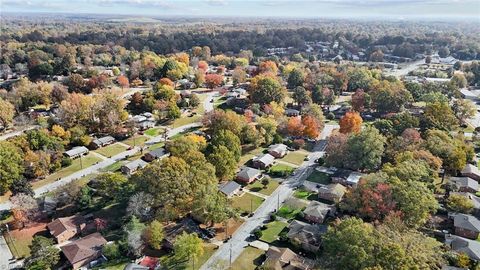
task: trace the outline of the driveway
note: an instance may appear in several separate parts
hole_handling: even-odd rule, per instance
[[[0,234],[0,269],[9,269],[9,260],[13,258],[13,256],[5,240],[3,235]]]

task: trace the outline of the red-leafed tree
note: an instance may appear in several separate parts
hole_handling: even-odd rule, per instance
[[[309,115],[307,115],[302,117],[302,123],[304,126],[303,135],[313,139],[317,138],[320,134],[319,129],[320,126],[317,120],[313,117]]]
[[[340,132],[345,134],[352,133],[356,133],[360,132],[362,123],[363,121],[361,117],[358,112],[348,112],[340,119],[339,123],[340,127]]]
[[[363,112],[365,108],[366,104],[366,95],[364,90],[362,89],[357,89],[355,93],[352,96],[351,102],[353,110],[357,112]]]
[[[222,75],[218,74],[207,74],[205,77],[205,83],[208,88],[212,89],[221,85],[223,81],[224,77]]]
[[[159,80],[159,84],[162,85],[167,85],[172,87],[174,86],[174,82],[168,78],[162,78]]]
[[[205,61],[199,61],[197,66],[198,66],[199,69],[202,69],[205,73],[208,69],[208,63]]]
[[[259,64],[259,72],[262,73],[270,73],[274,75],[276,75],[278,71],[278,68],[275,62],[271,61],[264,61]]]
[[[122,75],[120,76],[118,76],[117,79],[118,84],[123,88],[129,87],[129,81],[127,77]]]

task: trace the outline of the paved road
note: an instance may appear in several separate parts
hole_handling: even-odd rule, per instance
[[[409,72],[414,70],[418,68],[420,66],[425,63],[425,60],[424,59],[409,63],[405,65],[402,64],[398,65],[402,67],[402,69],[397,69],[393,71],[388,71],[387,73],[388,75],[392,75],[396,77],[400,77],[408,75]]]
[[[32,126],[30,126],[17,131],[11,132],[1,135],[0,136],[0,141],[6,140],[6,139],[20,135],[24,132],[33,129],[38,128],[38,126],[36,125]]]
[[[9,260],[12,259],[13,256],[5,240],[3,235],[0,234],[0,269],[9,269]]]
[[[255,212],[253,216],[245,221],[236,231],[232,236],[228,243],[221,246],[219,248],[199,270],[204,270],[213,269],[216,264],[221,261],[225,262],[234,261],[242,252],[249,242],[247,240],[254,229],[264,224],[265,221],[269,220],[270,214],[276,210],[287,199],[292,195],[296,187],[300,186],[303,182],[313,170],[315,160],[324,155],[325,139],[331,134],[332,130],[338,127],[337,125],[326,125],[321,135],[321,140],[314,148],[312,152],[309,156],[309,161],[305,161],[301,166],[297,168],[293,176],[290,177],[279,186],[260,206]]]

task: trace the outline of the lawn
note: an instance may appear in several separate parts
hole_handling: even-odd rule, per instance
[[[114,172],[119,171],[122,165],[126,163],[123,161],[118,161],[106,167],[101,169],[101,171],[106,172]]]
[[[277,176],[281,177],[288,176],[293,173],[293,171],[296,169],[292,167],[284,164],[276,164],[269,169],[269,174],[271,174],[273,176]]]
[[[248,185],[247,187],[250,191],[255,192],[257,192],[268,196],[272,194],[276,189],[279,185],[279,183],[278,182],[271,179],[269,179],[269,181],[267,185],[265,187],[262,183],[262,181],[256,181],[253,183]]]
[[[206,94],[200,94],[196,95],[199,97],[200,102],[199,107],[193,110],[198,114],[190,117],[187,115],[183,115],[172,123],[172,128],[178,127],[189,124],[195,123],[201,121],[202,116],[205,112],[203,103],[207,96]]]
[[[266,225],[267,228],[261,233],[263,233],[261,238],[259,239],[267,243],[271,243],[277,240],[278,236],[283,229],[288,226],[288,223],[283,222],[279,221],[275,221]]]
[[[160,135],[164,133],[164,129],[160,127],[155,127],[157,128],[151,128],[145,131],[144,133],[145,135],[152,136],[152,137]]]
[[[254,157],[262,153],[266,149],[262,148],[255,148],[255,149],[248,151],[244,152],[241,157],[239,163],[238,163],[240,167],[246,163]]]
[[[232,206],[244,212],[251,213],[253,209],[254,212],[263,202],[265,200],[262,198],[249,193],[245,193],[240,197],[234,197],[232,200]]]
[[[212,256],[215,251],[215,245],[208,243],[203,243],[203,254],[198,259],[195,263],[195,267],[194,268],[191,260],[185,261],[176,257],[175,257],[174,253],[160,255],[160,261],[165,268],[166,269],[172,269],[193,270],[197,270]]]
[[[301,212],[303,210],[294,208],[284,205],[277,211],[277,215],[286,219],[291,219],[295,218],[297,214]]]
[[[8,235],[5,235],[5,239],[12,253],[16,258],[27,257],[30,255],[30,246],[32,242],[34,235],[41,235],[46,236],[49,234],[46,230],[46,223],[40,223],[31,227],[18,230],[13,230],[8,233]]]
[[[73,160],[71,165],[67,167],[63,168],[56,172],[46,177],[45,179],[38,181],[32,183],[32,188],[35,189],[45,185],[53,182],[60,178],[62,178],[72,174],[82,169],[82,167],[85,168],[89,167],[102,160],[95,155],[91,153],[87,155],[82,157],[81,159],[79,158]]]
[[[149,151],[163,147],[166,144],[163,142],[158,142],[160,143],[156,143],[148,146],[148,150],[151,150]]]
[[[303,163],[305,158],[308,155],[304,153],[299,151],[293,151],[295,152],[290,152],[284,157],[281,160],[298,166],[302,164]]]
[[[325,173],[314,170],[307,178],[306,180],[308,181],[317,183],[322,184],[330,184],[331,182],[330,176]]]
[[[264,251],[251,247],[246,247],[240,255],[233,263],[231,269],[232,270],[253,270],[260,266],[263,260]]]
[[[115,143],[110,145],[94,150],[94,152],[95,152],[109,158],[111,157],[127,150],[127,147],[117,143]]]
[[[122,142],[128,145],[133,146],[143,146],[146,141],[150,139],[146,136],[140,135],[135,135],[123,141]]]
[[[294,192],[294,197],[305,200],[310,200],[314,198],[316,197],[316,194],[314,192],[306,191],[308,190],[299,189]],[[313,195],[313,198],[312,197]]]

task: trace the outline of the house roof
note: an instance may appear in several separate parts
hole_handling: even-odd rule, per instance
[[[454,220],[454,225],[455,227],[462,228],[467,230],[476,232],[480,232],[480,220],[479,220],[475,217],[471,215],[463,214],[460,213],[455,215]]]
[[[159,259],[154,257],[146,256],[140,261],[139,265],[146,267],[149,269],[155,269],[159,261]]]
[[[260,175],[261,173],[261,171],[250,167],[244,167],[237,173],[237,177],[244,179],[251,179],[256,177]]]
[[[48,224],[47,225],[48,228],[50,232],[53,236],[57,237],[63,233],[68,230],[76,230],[78,229],[80,225],[85,224],[86,221],[84,217],[79,215],[73,215],[75,216],[64,217],[56,219]]]
[[[71,243],[61,247],[60,248],[64,254],[71,264],[73,264],[96,255],[100,252],[103,245],[107,243],[107,242],[100,233],[94,233],[75,241],[71,242]]]
[[[275,152],[280,153],[287,151],[287,146],[284,144],[273,144],[275,145],[270,145],[268,149],[268,151],[271,151]]]
[[[273,163],[275,159],[272,155],[268,154],[264,154],[260,156],[254,158],[254,161],[264,163],[262,164],[269,165]]]
[[[111,136],[106,136],[104,137],[103,137],[93,140],[93,144],[94,143],[98,145],[101,145],[109,143],[115,141],[115,139]]]
[[[148,163],[140,159],[138,159],[124,165],[122,165],[126,167],[130,170],[134,170],[136,169],[145,167]]]
[[[295,238],[300,240],[301,242],[316,246],[320,246],[321,239],[321,235],[325,233],[328,227],[324,226],[314,225],[303,222],[295,220],[290,223],[288,227],[289,231],[287,235],[290,238]]]
[[[286,109],[285,112],[285,114],[300,114],[300,111],[295,109]]]
[[[449,236],[451,239],[450,245],[454,251],[467,254],[470,258],[476,260],[480,260],[480,242],[476,241],[477,240],[472,240],[457,236]]]
[[[73,148],[72,149],[65,152],[66,155],[70,156],[74,156],[85,153],[89,151],[86,147],[82,146],[78,146]]]
[[[303,212],[306,216],[307,215],[324,219],[328,214],[330,212],[334,212],[335,210],[335,206],[331,205],[330,205],[316,201],[311,201],[308,206],[307,206]]]
[[[223,193],[228,196],[230,195],[240,188],[242,186],[237,183],[233,181],[229,181],[220,185],[219,190]]]
[[[461,173],[464,174],[474,174],[480,176],[480,171],[477,166],[475,166],[471,164],[467,164],[462,170]]]
[[[321,194],[333,194],[340,197],[344,195],[346,191],[346,187],[340,184],[328,184],[330,185],[322,186],[318,189],[318,193]]]
[[[166,156],[166,152],[164,148],[160,147],[160,148],[155,149],[147,153],[150,155],[156,158],[159,158],[164,156],[165,154]]]
[[[313,261],[305,258],[297,254],[288,248],[279,248],[271,245],[266,254],[267,259],[266,260],[267,265],[269,262],[274,263],[274,269],[306,269],[310,269],[313,265]]]
[[[477,181],[468,177],[450,177],[449,181],[459,188],[465,187],[477,190],[479,189],[479,185]]]

